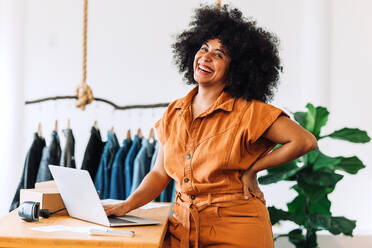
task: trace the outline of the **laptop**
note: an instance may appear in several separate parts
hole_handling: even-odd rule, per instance
[[[49,168],[68,212],[71,217],[87,221],[106,226],[126,226],[149,225],[160,224],[160,222],[155,220],[146,219],[130,215],[126,215],[122,217],[108,217],[105,212],[95,187],[88,171],[58,166],[49,165]]]

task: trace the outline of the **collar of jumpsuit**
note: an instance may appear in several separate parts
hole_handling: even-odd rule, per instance
[[[248,101],[241,98],[233,98],[226,92],[222,92],[215,102],[192,121],[192,108],[191,103],[193,98],[198,91],[198,87],[194,87],[186,96],[171,103],[162,117],[155,125],[159,140],[163,147],[164,153],[164,167],[168,175],[176,180],[176,197],[173,211],[175,220],[185,226],[185,233],[181,240],[181,247],[188,247],[190,238],[190,230],[195,228],[195,247],[198,247],[199,237],[199,212],[210,206],[225,206],[244,199],[240,177],[242,171],[248,169],[254,162],[273,148],[275,144],[265,138],[260,138],[264,132],[283,112],[271,105],[256,100]],[[194,221],[195,227],[191,229],[190,218]]]
[[[235,100],[234,98],[233,98],[227,93],[223,91],[220,95],[216,100],[214,104],[213,104],[205,111],[200,115],[197,117],[204,117],[210,114],[214,111],[218,109],[224,110],[225,111],[230,112],[232,111]],[[197,94],[198,90],[198,86],[192,89],[185,97],[180,99],[180,100],[175,102],[175,108],[184,110],[191,106],[192,101],[194,96]]]

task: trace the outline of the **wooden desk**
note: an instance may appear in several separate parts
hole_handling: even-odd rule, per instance
[[[135,232],[135,237],[119,237],[97,236],[91,236],[88,234],[63,231],[64,232],[45,232],[33,230],[29,228],[51,225],[63,225],[77,227],[90,226],[94,227],[99,225],[83,221],[66,216],[55,216],[45,219],[41,217],[39,222],[31,223],[22,221],[18,216],[17,209],[6,215],[0,219],[0,247],[38,247],[36,248],[49,247],[68,248],[81,247],[161,247],[163,242],[167,227],[168,217],[172,208],[170,203],[163,203],[164,207],[149,209],[145,210],[141,209],[133,210],[130,214],[146,218],[159,220],[161,223],[160,225],[127,227],[116,227],[113,229],[131,230]]]

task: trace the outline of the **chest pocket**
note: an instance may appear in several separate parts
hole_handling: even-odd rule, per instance
[[[236,134],[236,130],[239,125],[233,125],[221,131],[216,134],[208,136],[203,139],[203,138],[197,143],[195,148],[192,166],[193,174],[195,181],[202,183],[213,183],[222,182],[226,176],[224,172],[228,167],[233,142]]]
[[[191,123],[187,123],[181,114],[176,115],[175,121],[169,124],[170,135],[164,149],[165,153],[165,168],[168,174],[175,179],[183,177],[185,169],[191,169],[195,181],[201,183],[212,183],[218,181],[224,177],[220,170],[226,168],[227,166],[235,136],[237,132],[238,123],[231,123],[231,119],[227,118],[222,111],[217,111],[212,114],[195,120],[192,127],[190,127]]]

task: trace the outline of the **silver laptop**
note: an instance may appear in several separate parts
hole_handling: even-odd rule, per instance
[[[49,167],[62,198],[68,212],[71,217],[107,226],[127,226],[160,224],[160,222],[155,220],[151,220],[129,215],[126,215],[122,217],[107,217],[94,185],[88,172],[89,171],[50,165]]]

